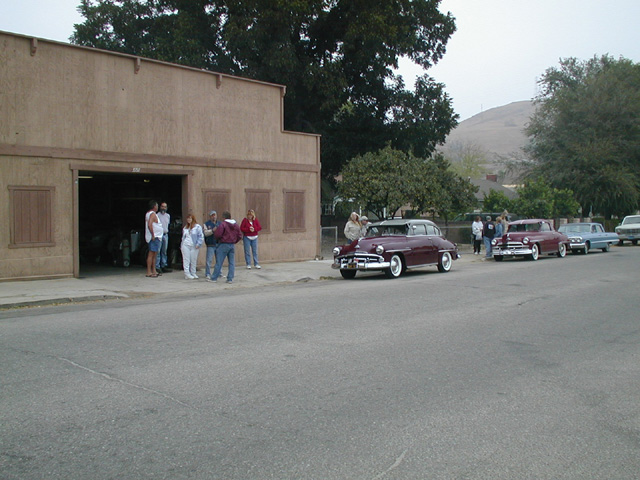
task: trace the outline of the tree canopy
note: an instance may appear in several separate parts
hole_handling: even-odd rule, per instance
[[[559,68],[549,68],[539,82],[541,90],[536,99],[537,109],[526,129],[531,141],[526,149],[532,160],[531,177],[545,176],[555,188],[571,188],[582,208],[583,214],[601,213],[608,218],[612,215],[622,216],[638,209],[640,200],[640,65],[623,58],[616,60],[608,55],[583,61],[572,58],[561,60]]]
[[[400,58],[405,57],[426,69],[442,59],[448,40],[455,30],[454,18],[437,10],[441,0],[82,0],[79,9],[86,21],[76,27],[71,40],[77,44],[128,53],[244,77],[286,85],[285,108],[285,129],[322,134],[323,173],[329,177],[338,173],[347,160],[363,153],[381,149],[389,142],[396,148],[426,158],[458,122],[443,85],[426,75],[419,78],[413,91],[406,89],[402,77],[394,73]]]
[[[410,206],[413,215],[429,212],[440,215],[447,219],[453,214],[466,209],[474,205],[477,188],[450,170],[448,162],[440,154],[428,159],[419,158],[388,146],[376,152],[370,152],[354,158],[346,164],[342,172],[342,179],[338,184],[338,189],[343,199],[349,199],[367,211],[374,213],[380,219],[392,216],[403,206]]]

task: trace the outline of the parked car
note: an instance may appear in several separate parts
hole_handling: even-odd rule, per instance
[[[558,231],[567,235],[570,241],[570,248],[573,253],[581,252],[587,254],[590,249],[602,249],[603,252],[609,252],[611,244],[619,242],[619,236],[614,232],[606,232],[601,223],[572,223],[561,225],[558,229]]]
[[[570,242],[568,236],[554,230],[550,221],[542,219],[527,219],[525,220],[518,220],[510,223],[507,233],[499,238],[495,238],[492,242],[493,257],[497,261],[502,261],[505,256],[510,257],[521,256],[536,261],[540,255],[556,255],[561,258],[565,257]]]
[[[442,234],[436,224],[429,220],[413,219],[396,219],[373,223],[369,225],[366,235],[348,245],[335,247],[333,251],[334,255],[334,262],[331,267],[339,270],[344,279],[353,279],[358,271],[383,271],[388,278],[397,278],[408,269],[432,265],[436,265],[440,272],[447,272],[451,269],[453,260],[459,258],[457,245],[447,240]]]
[[[637,245],[638,241],[640,238],[640,215],[633,215],[624,217],[623,221],[615,228],[615,232],[619,235],[619,245],[623,245],[625,239],[626,240],[631,241],[632,245]]]

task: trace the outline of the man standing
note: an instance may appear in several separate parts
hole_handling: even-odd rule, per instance
[[[485,259],[492,258],[492,247],[491,243],[495,235],[495,225],[492,221],[491,216],[487,216],[486,221],[483,228],[483,237],[485,248],[486,256],[485,254]]]
[[[149,210],[145,216],[145,239],[148,244],[147,269],[146,277],[156,278],[160,275],[156,270],[156,266],[157,254],[161,246],[162,230],[162,226],[157,215],[158,203],[152,199],[149,203]]]
[[[230,213],[226,211],[222,213],[223,221],[219,224],[214,233],[214,235],[218,242],[216,250],[216,265],[210,281],[216,282],[221,273],[223,263],[224,259],[228,257],[228,266],[227,283],[231,284],[233,280],[235,271],[235,244],[242,239],[242,234],[238,225],[235,220],[231,219]]]
[[[369,223],[369,221],[368,217],[364,215],[360,217],[360,221],[362,226],[361,228],[360,237],[365,237],[367,233],[367,227]]]
[[[163,229],[163,235],[161,241],[161,246],[156,259],[156,271],[160,273],[167,273],[172,271],[172,269],[168,267],[168,259],[167,255],[168,247],[170,216],[167,212],[167,202],[161,202],[159,211],[157,215]]]
[[[205,224],[204,235],[205,233],[206,255],[206,268],[205,275],[208,280],[211,280],[212,264],[218,243],[214,235],[214,233],[220,223],[217,219],[217,213],[214,209],[209,212],[210,219]]]

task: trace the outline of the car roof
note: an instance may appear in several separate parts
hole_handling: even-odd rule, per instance
[[[516,220],[508,223],[511,225],[516,224],[533,224],[542,222],[551,223],[549,220],[543,219],[522,219],[520,220]]]
[[[392,219],[390,220],[385,220],[372,224],[372,226],[400,226],[410,224],[416,224],[435,225],[435,223],[429,220],[419,219]]]
[[[568,223],[560,225],[560,226],[565,227],[569,226],[588,225],[601,225],[600,223],[596,222],[571,222],[573,223]]]

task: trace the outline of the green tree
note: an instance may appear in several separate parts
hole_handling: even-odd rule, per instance
[[[518,197],[513,203],[513,210],[523,216],[533,218],[549,218],[572,217],[578,213],[579,203],[575,200],[573,191],[566,189],[558,189],[551,187],[549,183],[541,178],[525,183],[524,187],[518,189]]]
[[[554,210],[553,199],[553,190],[545,181],[541,179],[527,182],[523,187],[517,189],[518,197],[514,202],[513,207],[518,214],[525,217],[534,218],[544,218],[548,219],[553,217]]]
[[[592,211],[602,213],[608,218],[612,215],[623,215],[638,209],[640,200],[640,93],[640,65],[624,58],[616,60],[608,55],[583,61],[572,58],[561,60],[559,68],[549,68],[539,82],[541,90],[536,99],[537,109],[526,129],[531,141],[526,149],[533,162],[530,172],[530,179],[542,175],[555,187],[572,189],[584,212]]]
[[[424,162],[411,155],[388,146],[377,152],[371,152],[355,157],[346,164],[341,174],[342,179],[338,184],[338,192],[343,199],[348,199],[361,206],[364,210],[374,213],[378,218],[382,219],[392,215],[403,206],[410,204],[417,191],[433,191],[436,187],[430,178],[419,172],[424,168]]]
[[[418,197],[414,201],[417,206],[416,210],[421,213],[429,212],[440,217],[445,220],[445,225],[448,225],[449,219],[459,213],[472,208],[477,204],[475,194],[479,189],[467,179],[460,176],[451,168],[451,164],[443,155],[438,153],[425,162],[428,169],[428,174],[432,175],[437,187],[435,194],[425,198]]]
[[[488,162],[487,157],[487,152],[477,145],[469,142],[454,142],[450,144],[448,142],[444,151],[445,157],[450,161],[452,170],[463,178],[483,178],[488,171],[484,165]]]
[[[377,151],[390,142],[394,147],[419,156],[428,156],[458,122],[443,86],[426,75],[417,80],[414,92],[406,90],[402,77],[393,73],[400,58],[405,56],[426,70],[442,58],[448,40],[455,30],[454,18],[437,10],[441,0],[405,0],[383,1],[346,0],[82,0],[79,9],[86,21],[76,26],[72,39],[74,43],[154,58],[200,68],[286,85],[285,108],[285,129],[322,134],[323,173],[329,178],[338,173],[346,160],[369,151]]]
[[[351,200],[364,209],[373,213],[381,219],[392,215],[403,206],[410,206],[413,216],[428,212],[440,214],[447,221],[450,216],[474,205],[477,188],[468,181],[460,177],[450,170],[448,161],[439,154],[429,159],[422,159],[388,146],[377,152],[371,152],[356,157],[347,163],[342,172],[342,179],[338,185],[338,190],[342,198]]]
[[[510,212],[513,211],[513,203],[503,192],[490,189],[488,194],[484,194],[483,205],[483,210],[486,212],[502,212],[506,210]]]

